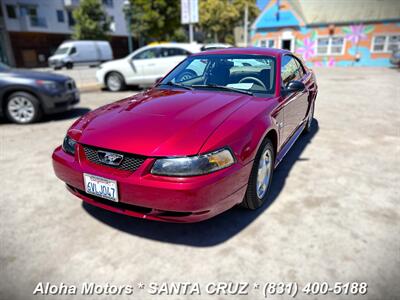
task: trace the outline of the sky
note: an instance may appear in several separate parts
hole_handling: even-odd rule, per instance
[[[260,10],[262,10],[268,2],[270,0],[257,0],[257,6],[258,6]]]

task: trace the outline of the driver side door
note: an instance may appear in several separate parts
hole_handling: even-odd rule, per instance
[[[130,63],[133,70],[132,75],[127,78],[127,82],[131,84],[151,84],[158,78],[160,73],[162,72],[162,68],[159,63],[160,53],[160,48],[156,47],[146,49],[138,53],[132,58]]]
[[[283,136],[283,141],[287,142],[290,138],[296,131],[303,121],[304,115],[304,104],[308,102],[308,95],[307,90],[298,91],[294,92],[286,92],[284,89],[286,88],[290,81],[296,80],[297,81],[302,81],[304,74],[300,70],[301,67],[298,63],[296,59],[291,55],[283,55],[281,63],[281,80],[282,92],[284,111],[284,117],[283,128],[281,128]]]

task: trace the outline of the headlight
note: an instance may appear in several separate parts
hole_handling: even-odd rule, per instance
[[[231,152],[227,149],[223,149],[202,155],[190,157],[169,158],[157,159],[155,162],[151,171],[152,174],[172,176],[192,176],[205,174],[209,173],[231,166],[235,161]]]
[[[41,80],[36,80],[36,83],[41,86],[50,91],[54,91],[58,90],[59,87],[57,83],[53,81]]]
[[[62,146],[62,149],[67,153],[73,155],[75,154],[75,151],[76,141],[69,137],[70,136],[65,136]]]

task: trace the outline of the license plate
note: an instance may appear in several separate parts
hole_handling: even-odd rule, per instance
[[[94,195],[111,201],[118,202],[118,189],[116,181],[93,175],[84,173],[84,179],[85,189],[86,193]]]

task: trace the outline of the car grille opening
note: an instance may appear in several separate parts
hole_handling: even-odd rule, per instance
[[[89,194],[68,184],[67,183],[67,187],[74,192],[91,199],[96,202],[112,207],[126,210],[144,214],[151,214],[160,217],[160,218],[165,217],[165,218],[170,217],[176,218],[189,216],[193,214],[192,212],[185,212],[171,211],[161,210],[140,206],[135,205],[121,202],[115,202],[108,200],[102,198],[91,194]]]
[[[70,80],[66,81],[66,88],[67,90],[71,90],[75,89],[76,85],[75,87],[75,82],[73,80]]]
[[[104,149],[99,149],[92,147],[84,145],[81,146],[83,147],[87,160],[88,160],[93,163],[109,167],[132,172],[136,171],[144,162],[146,159],[145,157],[136,155],[117,152],[110,150],[105,150],[103,151],[108,151],[114,153],[123,155],[123,158],[120,164],[116,166],[114,165],[109,165],[104,163],[100,161],[97,151],[99,150],[103,150]]]
[[[86,193],[86,192],[68,185],[69,188],[78,193],[84,196],[93,200],[98,203],[117,208],[122,209],[133,211],[140,213],[147,214],[151,212],[153,208],[150,208],[134,205],[121,202],[115,202],[108,200],[102,198],[91,194]]]

